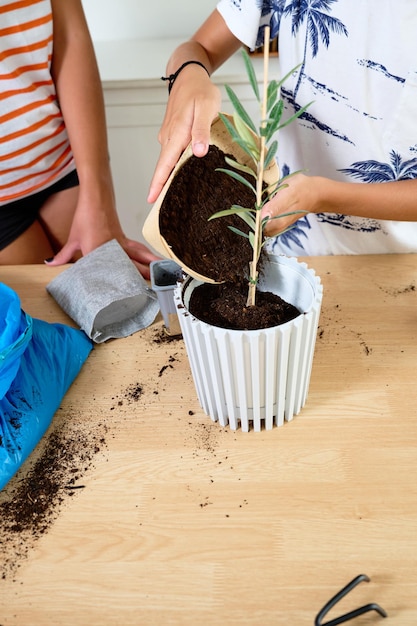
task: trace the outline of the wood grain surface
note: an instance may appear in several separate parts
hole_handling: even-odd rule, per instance
[[[360,585],[329,613],[327,619],[371,602],[378,602],[389,614],[385,621],[373,611],[353,621],[358,626],[381,623],[403,626],[417,625],[417,255],[379,255],[348,257],[314,257],[305,260],[320,276],[324,286],[324,298],[309,394],[305,408],[292,422],[268,432],[234,432],[211,421],[199,408],[182,340],[166,341],[161,320],[132,336],[96,346],[64,399],[45,438],[0,496],[0,503],[14,498],[44,451],[52,434],[59,431],[63,443],[80,435],[73,471],[78,489],[62,488],[60,498],[51,504],[47,529],[39,536],[9,532],[0,545],[0,626],[254,625],[311,626],[321,607],[357,574],[366,573],[372,581]],[[0,280],[18,291],[25,312],[47,321],[72,323],[46,292],[45,285],[63,268],[27,267],[0,267]]]

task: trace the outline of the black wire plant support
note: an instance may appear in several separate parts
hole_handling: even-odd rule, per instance
[[[328,612],[346,595],[360,583],[363,581],[369,582],[370,578],[363,573],[355,578],[327,602],[317,615],[315,619],[314,626],[336,626],[359,616],[370,611],[376,611],[382,617],[387,617],[387,613],[376,603],[370,603],[331,620],[327,622],[322,621]]]

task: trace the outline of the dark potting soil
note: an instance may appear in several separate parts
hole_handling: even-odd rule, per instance
[[[22,563],[29,555],[39,539],[46,533],[57,518],[62,507],[67,499],[84,489],[85,485],[81,482],[84,476],[94,464],[94,458],[106,445],[107,426],[103,423],[98,423],[93,430],[85,430],[82,419],[78,420],[75,414],[70,416],[73,420],[72,427],[62,425],[45,437],[27,462],[29,469],[18,473],[0,494],[0,580],[15,579],[16,574]]]
[[[252,207],[255,199],[253,192],[244,185],[227,174],[215,170],[228,167],[225,161],[226,154],[216,146],[211,145],[207,155],[201,158],[192,156],[185,162],[172,181],[160,209],[159,224],[161,233],[176,255],[186,265],[202,275],[223,283],[219,285],[205,283],[195,290],[190,302],[190,311],[199,319],[218,327],[247,330],[272,327],[286,322],[301,314],[298,310],[275,294],[257,291],[256,306],[246,307],[248,287],[247,277],[252,256],[252,248],[248,239],[231,231],[229,225],[247,233],[249,226],[237,215],[208,220],[214,213],[228,209],[235,204],[244,207]],[[249,178],[250,182],[254,184],[254,179]]]
[[[192,293],[189,304],[189,309],[196,318],[215,326],[237,330],[252,330],[272,327],[286,322],[298,316],[300,312],[297,308],[283,300],[278,295],[268,292],[257,291],[256,306],[247,306],[247,284],[228,283],[214,284],[204,283],[196,288]]]

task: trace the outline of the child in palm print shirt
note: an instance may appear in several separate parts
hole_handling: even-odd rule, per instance
[[[271,27],[271,37],[279,37],[279,58],[270,58],[270,78],[280,78],[295,68],[283,86],[282,93],[287,117],[306,104],[312,103],[298,120],[279,131],[278,160],[282,175],[299,172],[287,180],[288,184],[264,209],[264,214],[275,217],[290,210],[307,211],[287,233],[269,240],[271,251],[293,255],[350,254],[398,252],[417,252],[417,175],[417,48],[415,37],[417,30],[417,6],[409,0],[390,2],[350,0],[220,0],[216,9],[190,41],[179,47],[171,57],[167,69],[171,74],[187,59],[200,60],[211,74],[242,43],[252,49],[262,44],[265,24]],[[150,198],[158,194],[158,186],[175,157],[174,150],[180,143],[179,131],[172,132],[171,115],[187,98],[194,110],[193,124],[181,141],[192,138],[196,154],[203,155],[207,142],[207,128],[214,115],[218,97],[212,84],[205,89],[204,82],[208,83],[207,73],[194,63],[181,70],[172,88],[166,117],[161,132],[162,152],[151,187]],[[282,229],[284,219],[271,221],[266,233],[271,235]]]

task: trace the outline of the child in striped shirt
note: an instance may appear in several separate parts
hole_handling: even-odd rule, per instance
[[[80,0],[0,0],[0,264],[42,263],[45,259],[53,266],[73,261],[113,238],[117,239],[145,277],[149,277],[149,262],[156,258],[143,244],[129,239],[123,233],[116,210],[108,153],[104,106],[100,79],[90,36]]]

